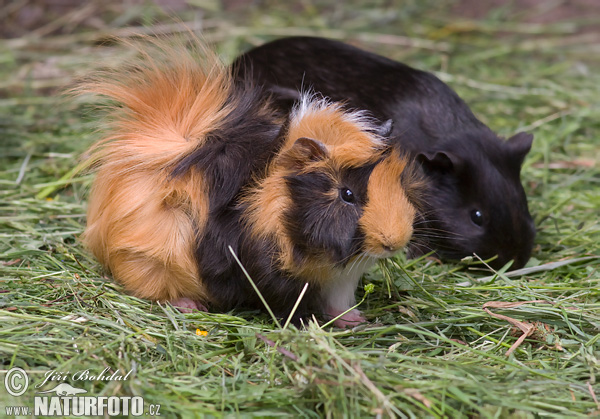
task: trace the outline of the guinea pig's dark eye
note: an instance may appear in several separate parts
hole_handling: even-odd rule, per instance
[[[481,211],[477,210],[472,210],[470,214],[471,219],[473,223],[479,226],[481,226],[483,222],[483,215]]]
[[[354,204],[356,201],[355,195],[354,194],[350,189],[346,188],[341,188],[340,191],[340,196],[343,201],[350,204]]]

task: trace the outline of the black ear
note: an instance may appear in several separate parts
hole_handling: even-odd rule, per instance
[[[391,134],[393,130],[393,119],[389,119],[384,122],[376,127],[375,131],[375,135],[376,134],[382,137],[389,137]]]
[[[508,139],[506,143],[510,151],[513,155],[515,160],[519,161],[520,165],[531,148],[534,136],[531,134],[523,132],[520,132]]]
[[[281,155],[280,163],[286,167],[290,168],[301,169],[310,163],[319,161],[328,158],[330,154],[325,145],[321,142],[310,138],[302,137],[297,139],[292,147]]]
[[[416,159],[427,172],[441,172],[445,173],[458,171],[462,166],[462,160],[454,154],[443,151],[428,151],[417,154]]]

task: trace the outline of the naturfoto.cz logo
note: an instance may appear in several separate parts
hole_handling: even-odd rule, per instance
[[[72,374],[53,370],[46,372],[42,382],[34,386],[36,390],[50,382],[55,384],[53,388],[37,391],[34,397],[33,413],[30,406],[5,406],[5,415],[10,416],[115,416],[121,415],[132,416],[160,416],[160,405],[149,405],[146,410],[143,398],[139,396],[129,397],[105,396],[98,396],[84,395],[88,391],[63,381],[68,379],[75,381],[110,381],[125,380],[129,377],[133,370],[122,375],[118,370],[109,375],[110,368],[106,368],[99,374],[92,373],[89,369],[76,372]],[[15,397],[22,396],[27,390],[30,384],[28,374],[21,368],[13,368],[7,371],[4,381],[4,385],[7,393]]]

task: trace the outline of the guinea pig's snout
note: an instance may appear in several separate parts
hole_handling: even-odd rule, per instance
[[[380,246],[381,251],[380,255],[390,254],[390,255],[395,253],[403,246],[398,246],[398,245],[389,240],[384,238],[381,243]]]
[[[392,231],[380,232],[376,237],[372,237],[368,240],[365,241],[366,246],[365,251],[370,254],[377,257],[389,257],[396,253],[407,245],[412,235],[412,229],[406,230],[404,229],[399,231]]]
[[[403,246],[392,245],[390,244],[385,243],[381,245],[381,253],[378,255],[385,257],[390,256],[398,252]]]
[[[521,213],[514,213],[512,220],[513,224],[517,226],[513,229],[513,233],[505,239],[506,240],[497,246],[501,251],[498,252],[498,258],[489,265],[495,269],[499,269],[511,260],[514,260],[509,270],[515,270],[524,267],[530,258],[536,234],[535,222],[529,217],[525,219],[521,219]]]
[[[386,242],[386,246],[391,249],[395,252],[407,246],[412,237],[413,232],[412,223],[407,229],[399,231],[394,235],[391,241]]]
[[[368,193],[368,199],[359,222],[361,229],[364,234],[364,246],[363,251],[377,257],[386,257],[390,256],[407,245],[413,234],[413,225],[416,214],[416,210],[407,197],[401,181],[402,174],[406,166],[406,161],[394,151],[376,166],[370,175],[367,189]]]
[[[392,246],[388,244],[383,244],[383,246],[382,246],[384,250],[390,252],[394,252],[396,249]]]

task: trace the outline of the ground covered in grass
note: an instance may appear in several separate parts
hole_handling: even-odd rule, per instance
[[[143,396],[146,405],[160,405],[159,413],[166,417],[243,416],[353,417],[358,416],[443,417],[582,417],[600,415],[600,156],[600,12],[593,2],[517,2],[484,9],[470,1],[436,1],[374,2],[368,7],[353,1],[336,4],[322,1],[264,2],[251,8],[242,1],[160,1],[161,6],[136,2],[88,2],[83,7],[51,8],[52,2],[25,1],[0,4],[4,40],[0,40],[0,361],[3,372],[19,366],[29,375],[30,387],[21,397],[10,396],[0,381],[0,417],[8,406],[33,406],[34,395],[64,381],[92,396]],[[371,322],[354,330],[324,329],[313,323],[302,329],[276,327],[268,316],[259,313],[183,314],[171,308],[130,297],[114,284],[77,240],[85,225],[87,175],[71,177],[79,156],[94,139],[94,106],[60,97],[59,91],[93,68],[118,64],[128,52],[108,41],[108,36],[180,30],[179,20],[202,32],[228,62],[242,50],[282,35],[311,34],[338,38],[436,73],[470,104],[480,119],[506,137],[523,129],[535,134],[533,149],[525,161],[522,176],[538,232],[531,262],[522,271],[493,273],[478,263],[442,264],[432,260],[408,261],[401,256],[381,264],[362,281],[370,290],[360,308]],[[129,375],[126,380],[76,380],[72,374],[86,370],[95,375],[105,370]],[[49,370],[68,376],[40,385]]]

